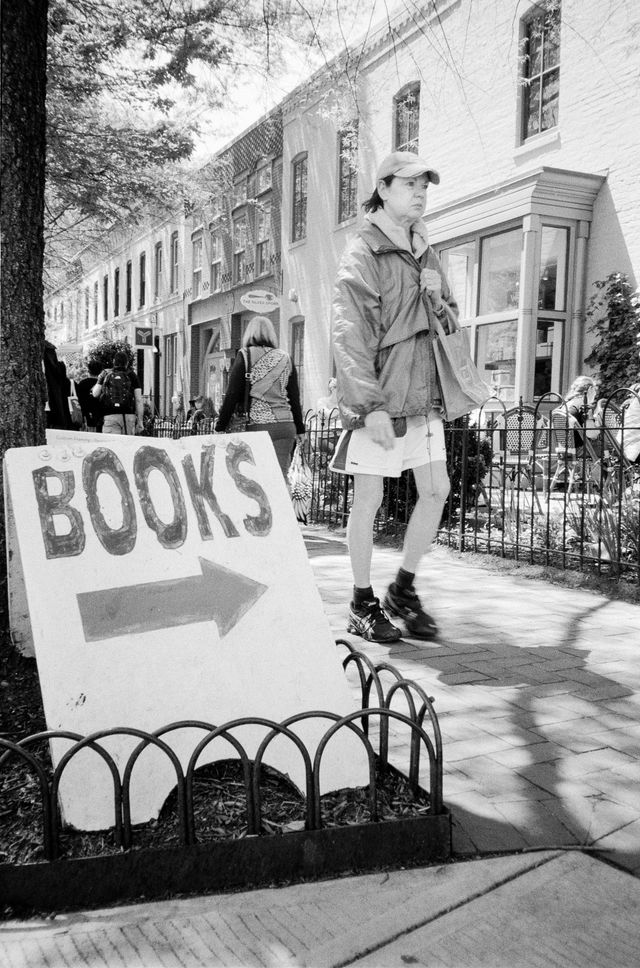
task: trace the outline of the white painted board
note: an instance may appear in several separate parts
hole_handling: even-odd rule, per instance
[[[150,731],[187,719],[218,725],[245,715],[279,721],[300,712],[319,709],[343,715],[355,710],[270,437],[265,433],[187,437],[177,441],[112,435],[65,434],[51,435],[46,446],[8,450],[5,459],[5,485],[13,516],[12,542],[17,546],[48,727],[87,735],[95,731],[125,726]],[[64,820],[78,829],[102,829],[113,825],[112,786],[106,766],[94,752],[84,750],[65,772],[59,793]],[[155,817],[176,781],[165,754],[146,750],[134,768],[131,791],[132,819],[135,824]],[[360,745],[346,729],[332,740],[321,771],[322,792],[367,783],[367,765]],[[302,761],[291,740],[279,739],[264,760],[305,789]],[[203,731],[186,728],[163,737],[177,753],[183,767]],[[121,769],[138,739],[118,737],[104,742]],[[315,721],[296,728],[312,753],[330,723]],[[206,750],[200,763],[236,755],[229,743],[221,739]],[[265,731],[252,725],[237,735],[252,756]],[[57,765],[70,744],[60,739],[51,744]]]

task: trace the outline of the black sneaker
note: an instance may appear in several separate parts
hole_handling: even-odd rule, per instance
[[[349,623],[346,630],[359,635],[368,641],[377,642],[393,642],[401,639],[402,631],[391,623],[381,606],[378,598],[374,598],[356,606],[353,600],[350,604]]]
[[[396,583],[392,583],[387,592],[384,603],[386,609],[393,615],[403,619],[410,637],[426,640],[434,638],[439,633],[434,619],[424,611],[413,586],[405,589],[399,588]]]

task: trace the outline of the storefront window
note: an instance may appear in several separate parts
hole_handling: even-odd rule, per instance
[[[479,315],[483,315],[518,308],[521,264],[522,230],[518,229],[486,237],[481,240],[480,286]]]
[[[452,292],[458,304],[462,318],[467,319],[473,316],[473,280],[476,246],[476,241],[472,240],[444,249],[441,253],[441,262]]]
[[[566,299],[566,284],[568,233],[568,229],[549,226],[543,226],[542,230],[538,309],[564,311]]]
[[[517,329],[516,319],[507,321],[480,325],[477,329],[477,365],[483,378],[492,386],[498,397],[506,402],[515,402],[515,376]]]
[[[549,392],[559,390],[559,381],[562,364],[562,347],[563,323],[560,321],[538,318],[536,334],[536,351],[534,369],[534,397],[537,398]]]

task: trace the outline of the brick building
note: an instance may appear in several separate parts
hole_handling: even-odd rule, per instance
[[[637,281],[640,262],[640,193],[636,176],[640,147],[640,53],[632,38],[640,36],[639,5],[570,0],[543,5],[530,2],[443,0],[406,6],[405,12],[370,35],[358,57],[343,58],[283,101],[284,147],[283,242],[283,302],[290,316],[304,331],[308,402],[323,392],[330,369],[331,288],[339,256],[361,217],[360,203],[372,192],[376,161],[400,146],[417,150],[441,173],[441,185],[429,187],[426,221],[462,309],[479,367],[506,402],[566,389],[574,376],[583,370],[589,344],[584,313],[594,282],[617,270]],[[294,170],[303,161],[307,176],[306,237],[294,237]],[[357,125],[357,153],[353,149],[353,132]],[[286,303],[290,291],[298,301]]]
[[[362,214],[361,203],[371,193],[377,160],[396,147],[416,149],[441,173],[441,185],[429,187],[426,221],[462,310],[479,367],[507,403],[565,389],[581,370],[590,345],[584,313],[595,282],[618,270],[637,282],[640,262],[640,202],[637,173],[640,150],[640,6],[630,0],[550,0],[546,5],[525,0],[439,0],[401,5],[401,11],[284,98],[279,107],[224,148],[212,161],[212,202],[206,210],[134,232],[115,232],[97,263],[82,255],[76,276],[46,304],[51,333],[86,342],[115,321],[132,339],[134,323],[152,320],[161,355],[160,409],[168,412],[177,388],[186,396],[201,390],[217,402],[257,291],[267,295],[282,345],[292,353],[300,371],[305,407],[313,407],[331,375],[331,296],[338,261]],[[158,288],[158,245],[167,264]],[[144,390],[153,392],[153,375],[147,361]],[[139,305],[145,256],[145,304]]]

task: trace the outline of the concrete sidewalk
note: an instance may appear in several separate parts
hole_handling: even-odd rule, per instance
[[[434,699],[444,740],[444,798],[454,815],[454,848],[458,857],[486,852],[583,845],[596,849],[605,858],[640,875],[640,606],[614,601],[592,593],[529,579],[491,567],[481,556],[466,556],[438,547],[425,559],[416,579],[416,588],[441,628],[437,641],[425,643],[407,639],[391,645],[366,644],[367,655],[394,664],[405,677],[419,682]],[[317,581],[334,634],[362,647],[362,640],[345,633],[351,577],[344,539],[321,529],[308,529],[305,537]],[[373,588],[381,598],[399,563],[398,551],[375,548]],[[401,764],[404,749],[396,750]]]
[[[640,961],[640,662],[640,607],[494,570],[481,560],[437,548],[422,566],[415,584],[442,628],[437,642],[403,640],[390,646],[368,645],[344,632],[352,578],[343,538],[313,527],[304,532],[314,572],[334,635],[355,642],[374,658],[391,662],[435,697],[444,742],[444,800],[453,812],[456,862],[438,867],[368,875],[280,888],[130,906],[19,922],[6,922],[0,929],[0,964],[18,968],[203,966],[313,966],[425,964],[430,966],[508,968],[555,965],[624,968]],[[375,549],[374,587],[381,596],[399,564],[397,551]],[[406,763],[406,737],[397,733],[391,742],[393,762]]]
[[[0,962],[4,968],[134,968],[199,968],[268,966],[272,968],[335,968],[352,965],[399,968],[408,964],[454,968],[547,968],[553,966],[588,968],[636,968],[640,946],[640,880],[582,853],[548,851],[466,862],[416,870],[374,874],[282,888],[136,905],[5,924],[0,931]]]

